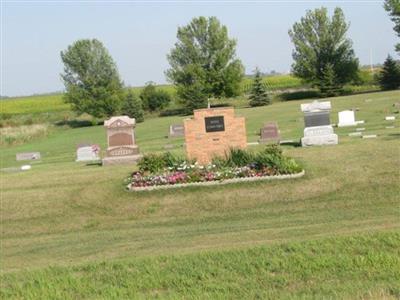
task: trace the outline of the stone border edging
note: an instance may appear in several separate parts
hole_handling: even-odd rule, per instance
[[[129,191],[139,192],[142,191],[149,191],[163,189],[169,189],[185,187],[196,186],[204,186],[221,185],[233,183],[246,182],[260,181],[265,180],[275,180],[290,179],[299,178],[305,175],[305,169],[300,172],[295,174],[279,175],[267,176],[253,177],[249,177],[235,178],[218,181],[197,182],[180,184],[168,185],[151,186],[143,187],[130,187],[130,183],[127,187]]]

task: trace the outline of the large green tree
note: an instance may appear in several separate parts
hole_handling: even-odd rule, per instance
[[[352,41],[345,36],[349,26],[346,22],[343,12],[340,8],[336,8],[331,19],[328,16],[326,8],[320,8],[313,11],[307,11],[306,15],[289,30],[289,34],[294,45],[293,57],[294,61],[292,68],[294,74],[322,90],[326,90],[328,84],[331,90],[339,90],[345,84],[357,79],[358,67],[358,60],[355,56],[352,46]]]
[[[64,64],[64,72],[61,76],[66,89],[65,97],[65,101],[72,104],[73,109],[80,113],[87,113],[99,118],[109,117],[119,111],[124,97],[123,92],[123,85],[121,81],[115,64],[111,56],[101,42],[95,39],[83,39],[75,42],[64,51],[61,52],[61,58]]]
[[[240,60],[236,58],[235,50],[236,48],[236,41],[229,38],[226,26],[221,25],[219,21],[216,17],[205,18],[205,17],[194,18],[187,26],[178,28],[177,37],[178,40],[168,56],[168,60],[171,67],[166,73],[168,79],[176,85],[178,95],[187,109],[190,110],[207,106],[207,99],[213,97],[231,97],[240,94],[240,83],[244,74],[244,69]]]
[[[400,36],[400,0],[385,0],[384,7],[389,13],[391,17],[391,20],[395,23],[394,30],[397,34],[399,38]],[[399,43],[397,44],[396,45],[396,50],[400,55],[400,43]]]

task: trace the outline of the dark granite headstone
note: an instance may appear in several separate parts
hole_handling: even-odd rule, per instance
[[[322,111],[324,112],[313,112],[305,113],[304,117],[305,127],[325,126],[330,125],[331,125],[330,121],[329,112]]]
[[[271,143],[269,142],[275,143],[279,143],[280,139],[279,130],[277,124],[278,123],[272,122],[268,122],[270,123],[266,123],[262,129],[261,127],[260,134],[260,143]]]

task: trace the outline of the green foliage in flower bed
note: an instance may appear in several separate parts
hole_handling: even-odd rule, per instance
[[[302,169],[294,159],[284,156],[280,147],[276,145],[269,145],[261,151],[257,153],[239,149],[231,149],[225,157],[216,157],[210,165],[203,166],[194,161],[187,161],[168,152],[160,155],[154,154],[145,155],[139,163],[139,171],[132,174],[131,179],[131,183],[132,187],[141,187],[161,185],[168,185],[198,182],[216,181],[235,178],[254,177],[299,173]]]

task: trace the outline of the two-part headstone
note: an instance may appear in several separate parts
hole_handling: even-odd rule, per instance
[[[139,147],[135,143],[134,126],[135,128],[135,119],[127,116],[117,116],[109,119],[104,122],[104,126],[106,127],[107,131],[107,141],[108,146],[106,152],[106,157],[102,159],[103,165],[124,164],[135,163],[143,156],[139,154]]]
[[[260,138],[259,143],[279,143],[280,141],[280,136],[278,126],[276,122],[267,122],[260,130]]]
[[[314,102],[305,104],[301,104],[301,109],[304,114],[305,129],[304,130],[304,136],[301,141],[303,147],[307,146],[320,145],[330,145],[338,143],[338,136],[334,133],[333,128],[330,122],[330,118],[331,104],[329,101],[322,102],[314,101]]]
[[[171,124],[169,128],[169,132],[168,136],[169,138],[182,137],[184,136],[184,125],[182,124]]]

